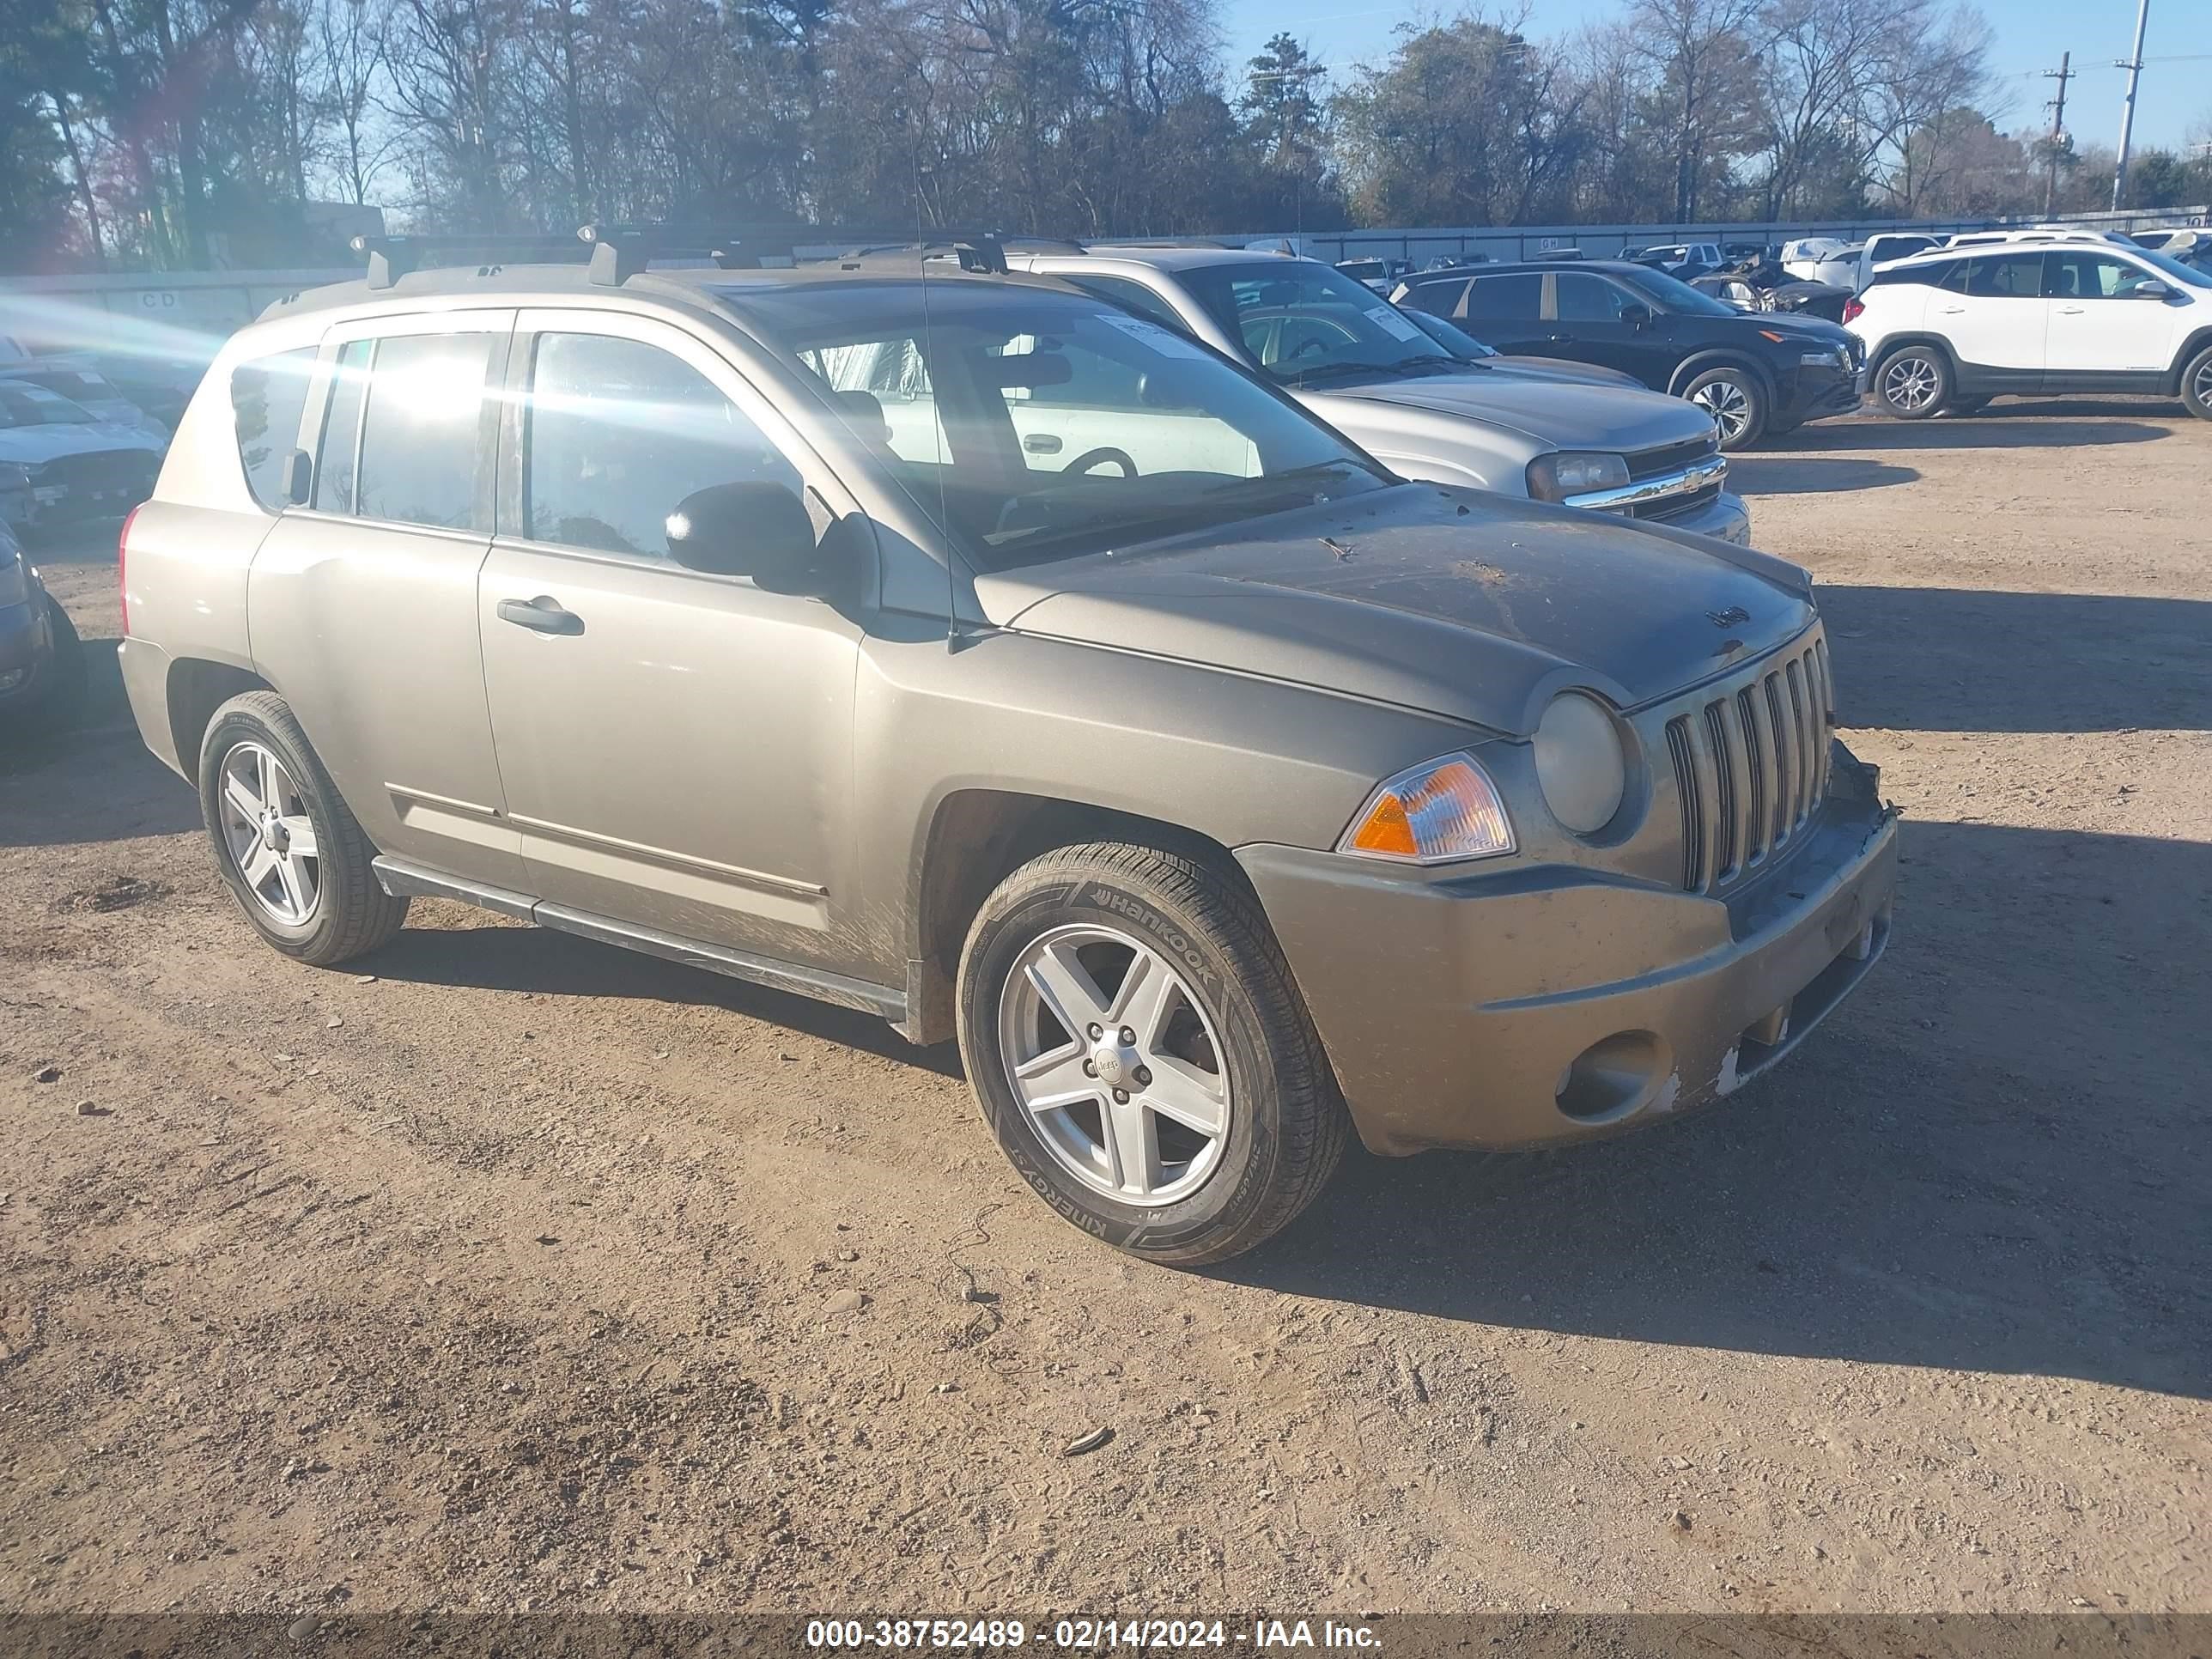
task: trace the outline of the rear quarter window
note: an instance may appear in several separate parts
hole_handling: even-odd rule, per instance
[[[240,362],[232,371],[230,393],[239,457],[250,489],[258,503],[274,513],[289,505],[288,482],[291,457],[298,445],[303,410],[318,352],[313,346]]]

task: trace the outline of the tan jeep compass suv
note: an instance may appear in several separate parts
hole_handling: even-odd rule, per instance
[[[879,1013],[921,1043],[955,1037],[992,1129],[1026,1181],[1078,1226],[1154,1260],[1199,1263],[1245,1250],[1288,1223],[1325,1183],[1350,1127],[1378,1152],[1571,1141],[1660,1120],[1728,1092],[1780,1060],[1867,972],[1889,929],[1895,840],[1872,773],[1833,742],[1831,659],[1805,574],[1758,553],[1584,512],[1399,480],[1283,395],[1190,339],[1065,285],[904,253],[793,270],[636,271],[621,263],[402,272],[284,301],[231,341],[186,410],[153,498],[126,530],[125,679],[145,742],[199,787],[214,853],[248,921],[276,950],[322,965],[374,949],[429,894]]]

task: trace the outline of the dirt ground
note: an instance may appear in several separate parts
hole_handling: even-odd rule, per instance
[[[1700,1119],[1570,1154],[1350,1160],[1324,1201],[1276,1243],[1223,1271],[1170,1273],[1116,1256],[1056,1221],[1018,1185],[984,1132],[950,1051],[915,1052],[873,1021],[435,902],[359,972],[306,969],[258,946],[214,877],[191,791],[147,757],[112,701],[89,735],[0,763],[0,1598],[8,1609],[929,1609],[967,1613],[1514,1609],[2212,1611],[2212,1176],[2203,1064],[2212,999],[2212,428],[2166,404],[2001,404],[1974,420],[1829,422],[1736,463],[1760,544],[1811,566],[1823,586],[1849,738],[1907,811],[1896,938],[1882,968],[1781,1073]],[[43,561],[88,637],[117,632],[112,550]]]

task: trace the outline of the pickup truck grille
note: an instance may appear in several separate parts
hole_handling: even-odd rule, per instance
[[[1832,693],[1825,640],[1817,626],[1810,635],[1717,686],[1702,688],[1665,719],[1665,736],[1680,801],[1683,854],[1681,884],[1689,892],[1721,892],[1763,867],[1790,844],[1819,808],[1828,782],[1833,728]]]
[[[1717,438],[1708,436],[1632,453],[1626,456],[1632,485],[1675,477],[1688,469],[1717,459]],[[1628,516],[1642,520],[1663,521],[1702,509],[1721,493],[1726,477],[1724,461],[1721,470],[1703,483],[1692,487],[1686,483],[1673,493],[1632,503],[1627,509]]]

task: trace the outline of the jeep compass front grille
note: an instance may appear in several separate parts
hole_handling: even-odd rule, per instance
[[[1676,783],[1681,817],[1682,886],[1693,893],[1722,890],[1764,866],[1784,848],[1818,811],[1828,781],[1833,727],[1832,689],[1825,641],[1816,628],[1809,637],[1765,659],[1741,675],[1698,692],[1665,721],[1666,743]]]

